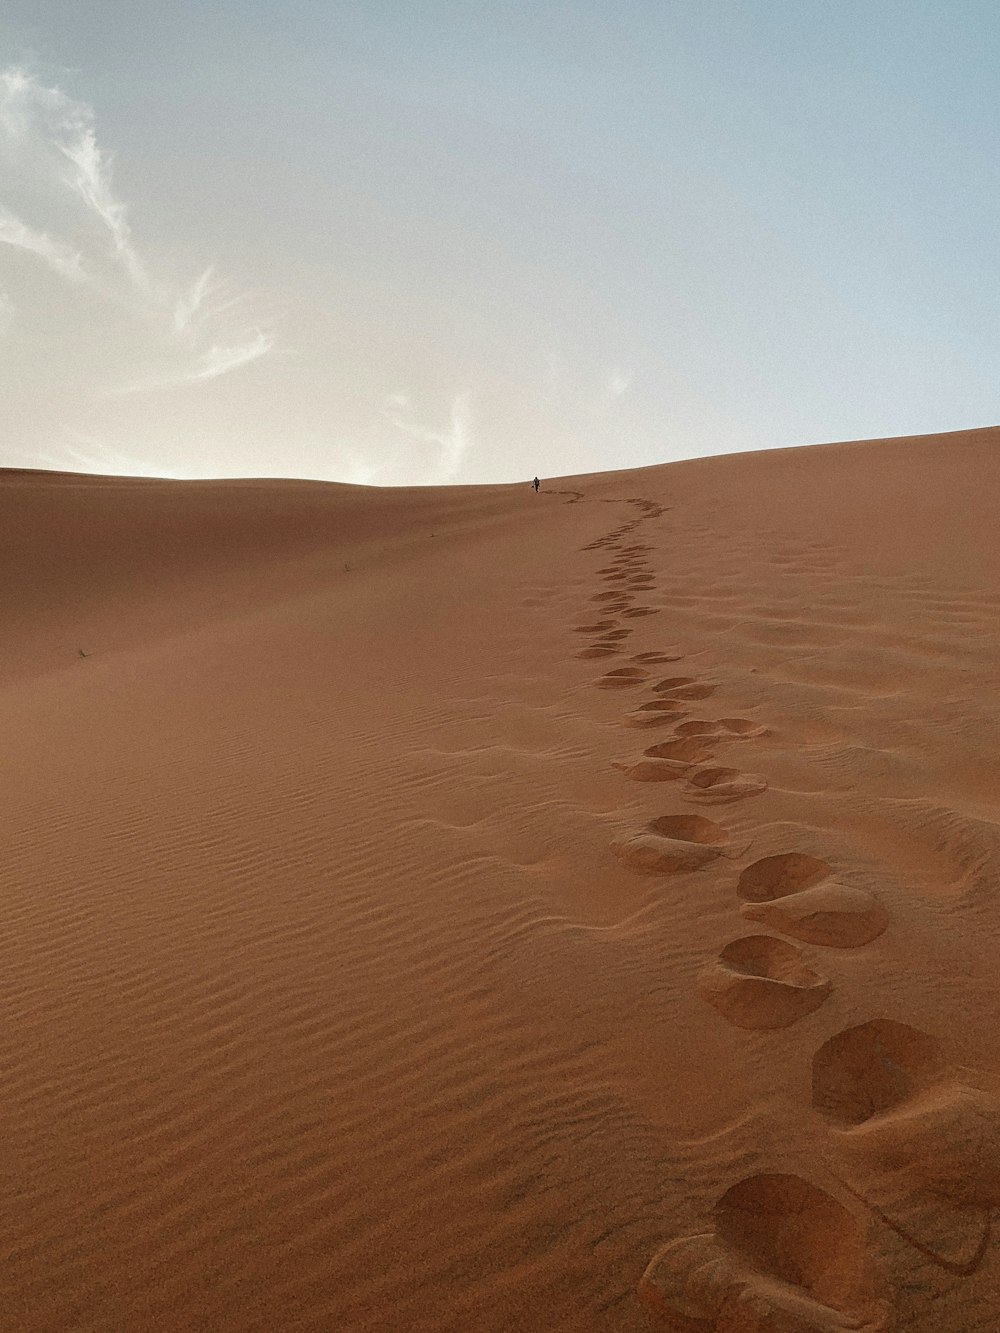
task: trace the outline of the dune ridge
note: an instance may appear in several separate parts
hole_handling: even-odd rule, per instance
[[[296,482],[183,483],[0,471],[0,553],[8,604],[0,678],[5,844],[1,949],[5,1171],[3,1323],[19,1329],[685,1330],[689,1333],[786,1333],[853,1328],[987,1333],[1000,1323],[1000,1252],[991,1236],[1000,1187],[997,786],[998,430],[717,458],[521,487],[379,490]]]

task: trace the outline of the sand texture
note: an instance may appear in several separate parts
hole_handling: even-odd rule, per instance
[[[516,487],[381,490],[297,482],[173,482],[0,472],[2,860],[0,864],[0,1153],[4,1183],[0,1328],[20,1332],[399,1330],[408,1333],[834,1333],[994,1333],[1000,1322],[1000,683],[1000,430],[728,457]]]

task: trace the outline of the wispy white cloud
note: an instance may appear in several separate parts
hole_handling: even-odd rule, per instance
[[[146,388],[200,383],[223,376],[267,354],[274,345],[274,336],[248,308],[248,298],[229,292],[208,267],[192,282],[152,269],[133,235],[126,204],[114,190],[112,157],[98,142],[93,108],[54,87],[48,87],[23,67],[0,70],[0,244],[33,257],[90,299],[109,301],[137,321],[133,373],[124,372],[119,383],[105,386],[105,392],[133,392]]]
[[[209,266],[189,288],[180,292],[175,301],[173,312],[173,325],[175,333],[181,335],[187,332],[203,304],[212,287],[213,271]]]
[[[229,346],[215,345],[207,349],[199,358],[198,367],[192,374],[192,379],[203,380],[215,378],[259,358],[267,353],[273,345],[273,337],[258,328],[246,342]]]
[[[149,477],[165,477],[185,480],[189,474],[174,469],[170,464],[158,462],[147,457],[140,459],[98,436],[74,430],[67,430],[62,434],[57,451],[38,450],[33,465],[56,470],[69,470],[101,475]]]
[[[25,251],[36,256],[56,272],[76,282],[85,281],[80,252],[42,232],[35,230],[27,225],[7,208],[0,204],[0,243]]]
[[[604,395],[607,406],[623,396],[629,389],[633,380],[633,376],[631,372],[616,368],[611,371],[606,382]]]
[[[620,366],[597,363],[585,364],[573,363],[554,349],[545,349],[542,354],[544,372],[542,393],[552,408],[567,418],[578,415],[582,418],[606,414],[632,387],[634,376],[632,371]]]
[[[435,481],[439,484],[450,482],[458,474],[467,453],[473,445],[471,406],[471,397],[467,392],[456,396],[451,403],[447,426],[442,429],[430,427],[403,416],[393,407],[385,412],[386,419],[399,431],[421,444],[434,446],[437,450]],[[402,395],[393,395],[393,402]]]

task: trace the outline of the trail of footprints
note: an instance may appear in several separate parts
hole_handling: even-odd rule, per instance
[[[667,1326],[688,1333],[803,1333],[849,1328],[884,1333],[896,1326],[889,1281],[869,1254],[868,1231],[880,1222],[943,1270],[968,1276],[983,1259],[990,1236],[990,1209],[1000,1204],[1000,1108],[994,1098],[970,1085],[945,1063],[935,1038],[903,1023],[877,1018],[839,1032],[821,1045],[812,1060],[812,1108],[829,1129],[845,1173],[900,1179],[904,1188],[960,1207],[985,1210],[979,1245],[961,1262],[939,1255],[843,1178],[845,1194],[865,1209],[861,1214],[802,1177],[781,1173],[751,1175],[725,1192],[715,1205],[712,1231],[672,1240],[655,1255],[640,1283],[640,1296]],[[744,934],[728,942],[697,979],[699,995],[728,1021],[745,1030],[783,1029],[819,1009],[831,994],[831,983],[800,943],[824,950],[860,949],[886,931],[890,914],[874,895],[845,881],[830,863],[791,849],[753,861],[738,874],[734,892],[742,918],[775,933]],[[765,777],[714,763],[714,747],[764,736],[768,729],[745,718],[691,718],[691,706],[714,695],[717,685],[693,676],[674,675],[651,681],[655,671],[684,658],[679,651],[638,652],[593,682],[606,691],[645,688],[652,695],[623,718],[629,729],[670,729],[669,738],[649,745],[639,761],[617,766],[630,781],[676,782],[681,800],[705,806],[745,800],[767,791]],[[631,499],[639,514],[583,549],[615,553],[599,574],[606,587],[590,598],[600,617],[575,629],[590,640],[575,656],[584,660],[622,656],[631,630],[619,621],[657,614],[658,608],[634,603],[655,586],[646,544],[627,540],[641,523],[666,511],[649,500]],[[644,875],[692,873],[733,855],[725,828],[702,814],[663,814],[612,846],[629,869]]]

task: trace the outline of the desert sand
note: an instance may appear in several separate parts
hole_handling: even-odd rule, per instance
[[[0,472],[2,885],[0,928],[3,1210],[0,1327],[6,1330],[338,1330],[791,1333],[844,1329],[995,1333],[1000,1320],[1000,1048],[1000,541],[1000,429],[724,457],[519,486],[393,490],[277,481],[172,482],[9,471]]]

